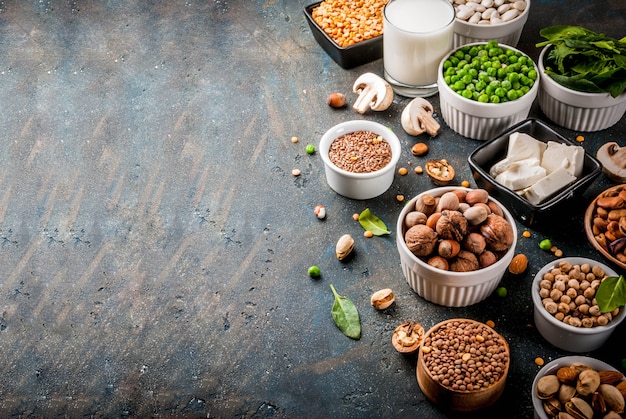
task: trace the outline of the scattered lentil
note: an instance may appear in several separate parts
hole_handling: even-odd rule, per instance
[[[298,143],[299,140],[298,137],[293,136],[291,139],[291,142],[294,143]]]
[[[355,132],[346,134],[339,137],[332,142],[328,153],[330,161],[341,169],[354,173],[370,173],[384,168],[391,160],[391,148],[388,142],[379,135],[369,131],[357,131]]]
[[[406,175],[408,172],[408,170],[404,167],[402,167],[398,169],[398,174],[402,176]]]
[[[579,142],[583,142],[584,140],[584,136],[580,135],[579,134],[576,138],[576,141]]]
[[[293,169],[292,171],[292,175],[297,177],[298,176],[302,173],[301,172],[299,169]]]
[[[543,358],[539,357],[536,357],[534,361],[537,366],[542,366],[544,365],[544,361]]]
[[[526,238],[530,238],[531,236],[531,235],[530,231],[526,230],[522,233],[522,236]]]
[[[488,326],[492,328],[495,327],[495,323],[491,320],[487,320],[485,324]]]
[[[464,179],[461,183],[461,186],[467,188],[471,185],[470,184],[469,181],[465,180]]]
[[[369,238],[373,237],[373,232],[369,230],[365,230],[367,231],[364,231],[364,237]]]
[[[414,170],[416,174],[421,174],[423,173],[423,169],[422,166],[416,166]]]
[[[354,221],[358,221],[360,217],[361,216],[357,213],[354,213],[352,217]]]
[[[404,195],[398,194],[396,197],[397,201],[402,202],[403,202],[405,198]]]

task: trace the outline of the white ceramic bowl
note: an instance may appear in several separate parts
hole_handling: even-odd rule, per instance
[[[441,114],[446,123],[456,132],[466,137],[477,140],[489,140],[517,123],[526,119],[539,90],[540,75],[528,92],[516,100],[502,103],[483,103],[465,98],[451,89],[444,80],[443,66],[446,59],[456,51],[455,50],[442,59],[439,65],[437,81],[440,99]],[[522,52],[510,46],[501,45],[501,47]],[[467,45],[477,45],[486,43],[475,43]]]
[[[528,19],[530,6],[530,0],[526,0],[526,8],[520,15],[508,22],[493,24],[477,24],[468,22],[457,18],[454,24],[454,31],[453,48],[472,43],[492,40],[496,40],[500,43],[516,47],[519,41],[524,26]]]
[[[513,245],[497,262],[489,267],[469,272],[455,272],[442,270],[431,266],[411,252],[404,241],[404,221],[406,214],[414,209],[416,200],[422,195],[427,193],[435,197],[442,195],[446,192],[457,189],[470,190],[462,187],[441,187],[422,192],[405,205],[398,218],[396,229],[396,243],[400,255],[402,271],[409,286],[419,295],[426,300],[443,306],[454,307],[464,307],[480,302],[489,296],[497,287],[514,255],[517,241],[517,230],[515,222],[509,211],[496,200],[490,197],[490,199],[500,206],[506,219],[513,228],[514,236]]]
[[[573,264],[581,264],[588,263],[592,266],[596,265],[602,267],[608,276],[618,276],[614,270],[605,264],[591,259],[579,257],[569,257],[556,260],[544,266],[536,275],[532,283],[531,291],[534,309],[534,319],[535,325],[542,336],[552,345],[563,350],[575,353],[591,352],[601,347],[607,340],[615,329],[626,317],[623,306],[618,315],[611,320],[606,326],[597,326],[589,328],[572,326],[556,319],[543,307],[539,293],[539,284],[544,274],[556,266],[562,261],[567,261]]]
[[[327,182],[332,189],[339,194],[352,199],[363,200],[374,198],[384,193],[391,185],[394,178],[396,166],[401,154],[401,144],[396,135],[387,127],[376,122],[365,120],[351,120],[336,125],[323,134],[319,146],[319,152],[324,163]],[[343,135],[360,131],[369,131],[379,135],[390,144],[392,156],[389,164],[378,171],[367,173],[354,173],[341,169],[331,162],[329,155],[329,147],[335,139]]]
[[[626,114],[626,92],[614,99],[609,93],[589,93],[576,91],[562,86],[545,73],[544,59],[552,45],[548,45],[543,48],[540,54],[538,62],[538,70],[541,74],[538,98],[539,106],[548,119],[563,127],[575,131],[590,132],[599,131],[610,127],[617,123]]]
[[[594,358],[582,356],[566,356],[554,360],[545,365],[536,375],[533,381],[531,391],[531,395],[535,419],[551,419],[544,410],[542,400],[538,398],[536,389],[539,379],[546,375],[555,374],[558,369],[562,367],[568,367],[575,363],[581,363],[588,366],[597,371],[609,370],[618,371],[617,369],[604,362]]]

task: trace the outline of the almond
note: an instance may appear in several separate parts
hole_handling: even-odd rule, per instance
[[[599,371],[600,379],[601,383],[604,384],[614,384],[623,379],[624,378],[624,374],[618,371],[610,370],[605,370],[603,371]]]
[[[569,367],[562,367],[557,370],[557,371],[556,375],[560,382],[567,384],[573,383],[577,378],[579,373],[575,368]]]
[[[510,273],[517,275],[524,273],[526,270],[528,265],[528,261],[527,257],[523,254],[517,254],[511,261],[508,268]]]
[[[618,383],[615,386],[626,399],[626,381],[622,381]]]

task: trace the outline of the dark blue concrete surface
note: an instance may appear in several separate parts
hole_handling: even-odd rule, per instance
[[[504,276],[507,298],[493,297],[467,308],[441,308],[422,299],[409,288],[402,275],[394,235],[365,239],[351,215],[368,207],[393,228],[401,208],[397,193],[410,197],[434,185],[423,175],[396,176],[390,191],[371,201],[353,201],[337,195],[326,185],[320,156],[305,154],[305,144],[316,144],[326,128],[348,119],[367,118],[392,126],[403,142],[402,164],[425,162],[409,153],[416,140],[430,144],[429,158],[445,158],[457,169],[456,183],[472,178],[466,157],[480,143],[456,136],[442,121],[442,133],[433,139],[415,139],[400,130],[400,112],[409,99],[397,97],[389,111],[361,116],[350,109],[332,110],[325,103],[327,93],[341,91],[354,101],[350,88],[358,75],[369,70],[382,75],[381,60],[344,71],[316,45],[303,15],[304,1],[60,1],[0,2],[0,354],[0,417],[430,417],[448,416],[424,397],[415,380],[415,357],[399,355],[390,344],[391,333],[402,321],[418,320],[426,329],[453,316],[493,322],[511,346],[512,363],[505,393],[489,414],[514,418],[531,418],[530,385],[537,371],[535,356],[549,361],[566,354],[543,341],[533,326],[529,284],[536,272],[555,257],[538,249],[538,241],[547,236],[568,255],[600,258],[585,240],[582,225],[583,210],[596,194],[612,184],[603,175],[564,216],[562,223],[531,230],[532,238],[519,240],[518,249],[529,256],[531,266],[523,277]],[[535,0],[518,48],[537,58],[538,29],[554,24],[578,24],[622,38],[626,9],[622,1]],[[331,319],[331,284],[355,302],[362,316],[363,336],[358,342],[342,336]],[[624,142],[625,120],[605,131],[585,134],[584,148],[591,154],[606,141]],[[604,348],[591,354],[617,367],[625,357],[622,325]],[[335,241],[346,232],[357,238],[356,258],[341,264],[334,257]],[[371,293],[386,286],[395,290],[397,300],[392,308],[379,313],[368,305]],[[312,281],[305,272],[312,263],[321,266],[322,278]],[[313,206],[325,204],[328,216],[324,222],[313,217]],[[572,140],[578,133],[555,127]],[[303,171],[298,178],[291,176],[294,167]],[[536,106],[531,116],[543,118]]]

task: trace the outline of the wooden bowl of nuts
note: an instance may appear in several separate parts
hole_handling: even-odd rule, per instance
[[[599,285],[605,278],[618,275],[609,266],[591,259],[578,257],[569,257],[556,260],[543,267],[536,275],[532,283],[531,291],[534,309],[534,320],[536,328],[547,341],[558,348],[575,353],[591,352],[601,347],[608,339],[615,329],[625,319],[624,306],[603,313],[595,297]]]
[[[532,385],[532,399],[535,417],[539,419],[547,419],[568,413],[569,417],[581,417],[582,412],[589,412],[593,417],[614,418],[623,418],[624,402],[624,394],[626,394],[626,380],[623,373],[606,363],[594,358],[582,356],[568,356],[556,359],[545,365],[536,376]]]
[[[448,410],[461,413],[477,411],[493,405],[504,391],[510,363],[510,349],[506,340],[492,328],[483,323],[468,319],[450,319],[437,324],[425,334],[419,351],[416,372],[417,380],[421,390],[430,401]]]
[[[626,185],[621,184],[607,189],[598,195],[587,208],[584,218],[584,222],[585,232],[589,241],[595,249],[599,252],[608,260],[622,269],[626,269]]]

